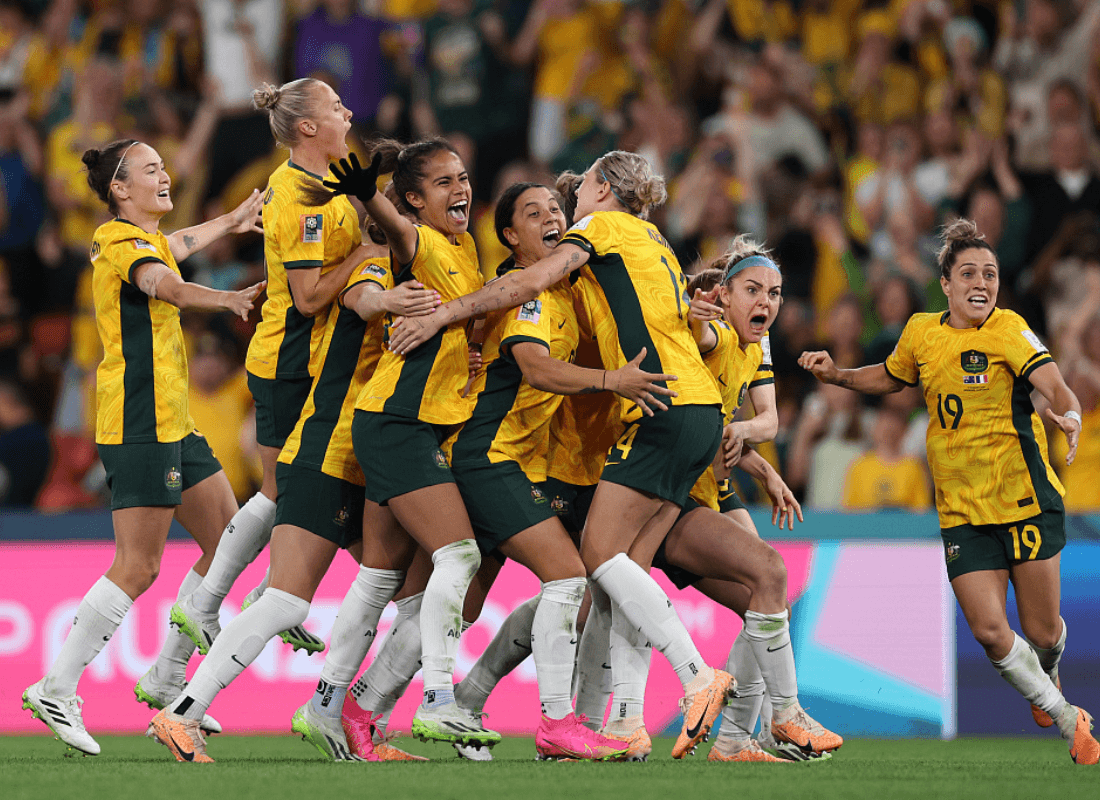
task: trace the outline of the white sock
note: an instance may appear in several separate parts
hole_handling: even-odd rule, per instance
[[[380,650],[368,668],[350,690],[359,707],[367,712],[381,713],[386,723],[397,701],[420,668],[421,650],[420,615],[423,593],[418,594],[396,601],[398,612],[391,628]],[[383,722],[375,724],[384,730],[385,726]]]
[[[500,680],[523,662],[532,652],[532,630],[542,595],[540,594],[518,605],[506,618],[494,637],[475,663],[467,675],[455,688],[456,702],[463,708],[477,713],[482,711],[489,696]],[[540,696],[541,700],[542,682],[540,677]]]
[[[685,688],[706,665],[683,624],[676,614],[668,597],[650,575],[623,552],[597,567],[592,576],[613,600],[613,625],[615,613],[624,613],[630,621],[669,661]]]
[[[218,693],[230,683],[259,656],[267,642],[283,631],[301,624],[307,619],[310,603],[285,591],[269,588],[262,597],[237,616],[220,634],[182,695],[170,707],[171,711],[189,718],[200,720]]]
[[[602,726],[612,692],[612,672],[609,653],[612,620],[610,599],[595,581],[589,580],[589,587],[592,599],[588,617],[579,642],[575,683],[576,714],[587,718],[586,726],[598,731]]]
[[[583,576],[543,583],[541,595],[532,623],[531,644],[536,670],[542,714],[551,719],[562,719],[572,713],[571,686],[577,643],[576,623],[587,582]]]
[[[1049,677],[1043,670],[1034,651],[1019,635],[1014,634],[1014,643],[1006,657],[999,661],[992,661],[993,665],[1005,680],[1031,703],[1044,711],[1057,721],[1065,708],[1066,701]]]
[[[759,715],[760,725],[760,732],[764,735],[770,735],[771,722],[773,714],[773,706],[770,698],[765,690],[762,697]]]
[[[45,676],[42,689],[45,694],[57,697],[66,697],[74,694],[83,671],[103,648],[121,623],[133,603],[132,599],[119,587],[104,576],[96,581],[86,594],[79,605],[70,630],[55,661]]]
[[[186,666],[195,649],[195,643],[175,626],[170,626],[168,634],[160,652],[150,671],[156,680],[180,687],[186,680]],[[193,592],[203,579],[192,569],[189,570],[179,588],[177,595],[177,602]]]
[[[796,705],[798,692],[795,665],[789,630],[788,612],[785,608],[780,614],[764,614],[752,611],[745,612],[743,633],[748,639],[764,682],[773,707],[773,714],[779,716]]]
[[[346,693],[374,641],[379,620],[386,606],[400,587],[404,579],[404,572],[399,570],[381,570],[361,566],[341,605],[331,634],[329,646],[316,691],[311,701],[312,709],[316,714],[336,719],[340,717]]]
[[[643,714],[645,691],[650,665],[652,650],[651,644],[623,613],[615,613],[614,603],[612,609],[613,622],[610,634],[610,661],[614,695],[612,701],[610,721],[623,720]]]
[[[1062,631],[1057,643],[1051,649],[1041,649],[1028,640],[1029,644],[1036,655],[1043,670],[1050,678],[1052,682],[1057,683],[1059,663],[1065,648],[1067,633],[1067,627],[1065,621],[1060,617],[1062,624]]]
[[[260,595],[267,589],[270,581],[270,567],[269,567],[260,583],[252,590]]]
[[[277,504],[258,491],[234,516],[225,529],[216,549],[211,565],[201,585],[194,592],[192,601],[197,610],[208,613],[216,612],[235,581],[270,541]]]
[[[421,611],[422,662],[425,696],[431,691],[441,701],[445,701],[448,695],[453,695],[453,674],[458,643],[462,628],[462,609],[469,585],[480,566],[481,556],[474,539],[464,539],[437,549],[432,555],[434,568],[426,586]]]
[[[737,681],[735,693],[731,695],[723,712],[723,721],[719,738],[744,743],[751,738],[765,698],[765,684],[748,637],[743,629],[736,638],[731,648],[725,670],[735,677]]]

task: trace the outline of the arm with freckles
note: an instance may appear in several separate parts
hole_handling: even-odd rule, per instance
[[[266,286],[266,281],[238,291],[217,291],[185,280],[161,261],[140,264],[133,272],[133,284],[149,297],[167,302],[183,310],[189,309],[215,311],[227,310],[246,320],[253,307],[253,301]]]
[[[580,247],[564,241],[558,245],[551,254],[530,267],[510,272],[488,284],[478,291],[451,301],[441,306],[431,316],[416,319],[400,317],[391,329],[389,348],[399,354],[406,354],[433,336],[440,330],[448,325],[493,311],[512,308],[534,299],[542,292],[587,262],[590,254]]]
[[[738,463],[738,459],[743,452],[743,446],[763,443],[774,439],[778,431],[778,415],[774,383],[752,387],[748,391],[755,413],[752,419],[735,421],[726,426],[726,435],[724,439],[727,466],[731,467]]]
[[[1066,437],[1068,448],[1066,459],[1067,465],[1072,463],[1075,457],[1081,430],[1080,416],[1081,408],[1078,398],[1066,384],[1060,371],[1055,363],[1051,362],[1032,370],[1028,380],[1046,399],[1050,406],[1045,412],[1048,419],[1062,430]],[[1066,416],[1071,412],[1077,415],[1075,419]]]
[[[792,531],[795,518],[800,522],[804,521],[801,507],[790,488],[774,468],[757,451],[747,448],[742,456],[739,465],[741,469],[761,482],[770,496],[773,506],[772,524],[783,529],[785,523]]]
[[[439,302],[439,295],[432,290],[424,288],[419,282],[410,281],[388,290],[384,290],[377,283],[367,280],[354,285],[345,292],[342,301],[345,307],[355,311],[363,320],[368,322],[385,313],[403,314],[409,316],[415,316],[432,313]]]

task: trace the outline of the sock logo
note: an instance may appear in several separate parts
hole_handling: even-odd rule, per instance
[[[627,703],[623,702],[624,703],[620,703],[619,712],[619,718],[627,718]]]
[[[317,692],[322,698],[320,706],[323,708],[327,708],[331,702],[336,688],[322,679],[318,683]]]
[[[425,693],[425,700],[426,704],[430,705],[435,703],[436,699],[436,694],[435,690],[426,690]]]
[[[450,638],[458,639],[460,635],[456,629],[452,628],[447,630],[447,637]]]
[[[694,662],[689,662],[688,667],[693,675],[698,675],[698,670]]]

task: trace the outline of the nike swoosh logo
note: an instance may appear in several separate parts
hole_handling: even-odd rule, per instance
[[[514,639],[514,644],[522,649],[531,650],[530,644],[526,644],[522,642],[518,639]]]
[[[578,639],[571,639],[569,643],[571,645],[573,645],[577,644]]]
[[[562,320],[562,322],[558,325],[559,330],[563,328],[565,324],[566,320]]]
[[[346,214],[342,216],[338,224],[338,226],[342,226],[344,222],[346,215]]]
[[[170,733],[169,737],[179,754],[187,761],[193,761],[194,757],[194,752],[184,750],[178,743]]]
[[[729,493],[725,494],[719,494],[718,496],[718,500],[720,501],[724,501],[728,499],[732,496],[733,496],[733,493]]]
[[[241,669],[247,668],[247,665],[241,662],[236,658],[235,654],[231,654],[231,659],[235,662],[243,668]]]
[[[453,275],[457,275],[460,273],[459,272],[451,270],[448,270],[448,274]]]
[[[721,376],[718,376],[718,380],[721,385],[728,388],[728,384],[725,382]]]
[[[920,361],[916,362],[916,365],[918,369],[926,365],[929,362],[918,362]]]
[[[767,652],[776,652],[788,646],[790,643],[788,640],[788,642],[776,648],[767,647]]]
[[[692,728],[687,728],[686,733],[689,738],[694,739],[700,732],[702,724],[707,712],[709,709],[710,702],[709,700],[702,713],[696,725]]]
[[[608,663],[604,663],[601,665],[603,669],[608,669],[608,670],[612,669],[611,665],[607,664]]]

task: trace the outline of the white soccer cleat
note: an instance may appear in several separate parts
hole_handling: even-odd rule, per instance
[[[180,685],[158,680],[150,669],[137,683],[134,688],[135,696],[138,702],[144,703],[153,710],[160,710],[168,706],[180,696],[186,686],[186,682]],[[219,722],[208,714],[204,714],[200,727],[205,734],[223,733],[223,729]]]
[[[74,694],[66,697],[54,697],[45,694],[43,690],[44,678],[26,689],[22,696],[23,701],[22,708],[31,710],[34,717],[43,721],[54,733],[58,739],[70,747],[88,755],[97,755],[102,751],[97,742],[88,734],[83,721],[81,712],[82,698]]]
[[[217,613],[200,612],[193,604],[190,594],[172,606],[170,613],[170,621],[184,634],[193,641],[201,655],[207,655],[216,638],[221,632],[219,617]]]
[[[312,744],[331,761],[365,761],[366,759],[354,754],[348,744],[340,718],[334,719],[315,714],[308,701],[293,714],[291,730],[301,735],[304,740]]]
[[[493,761],[493,757],[489,746],[474,743],[466,744],[455,742],[453,746],[459,758],[472,761],[485,762]],[[459,710],[469,718],[471,726],[483,727],[484,712],[477,713],[464,709],[459,706]]]

